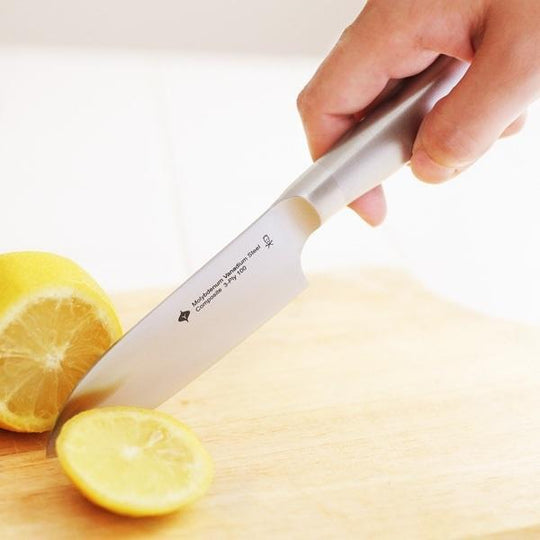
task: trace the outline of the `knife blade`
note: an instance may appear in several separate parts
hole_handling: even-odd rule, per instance
[[[443,56],[422,73],[405,81],[399,93],[380,105],[328,153],[317,161],[287,189],[265,213],[137,324],[107,352],[78,383],[64,407],[49,438],[46,455],[55,456],[55,441],[64,423],[75,414],[89,408],[113,405],[134,405],[151,408],[157,407],[202,373],[284,307],[308,285],[300,264],[302,249],[309,236],[332,215],[380,183],[410,159],[414,139],[424,115],[454,87],[467,69],[467,64]]]

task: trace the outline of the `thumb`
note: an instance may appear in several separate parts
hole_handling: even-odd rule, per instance
[[[415,175],[422,180],[435,183],[451,178],[476,161],[520,116],[536,97],[540,69],[536,66],[531,67],[532,52],[526,50],[528,42],[511,41],[511,43],[496,39],[486,32],[485,37],[467,73],[449,95],[438,102],[431,112],[424,118],[414,145],[411,167]]]

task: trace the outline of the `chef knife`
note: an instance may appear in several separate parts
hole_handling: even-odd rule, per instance
[[[398,93],[378,106],[328,153],[317,161],[289,187],[266,212],[113,345],[76,386],[59,417],[49,439],[47,455],[54,455],[55,440],[62,426],[70,417],[87,408],[115,405],[132,405],[151,408],[158,406],[203,372],[285,306],[307,286],[301,265],[301,252],[308,237],[332,215],[380,183],[410,159],[413,141],[423,118],[439,99],[447,94],[464,74],[468,65],[441,55],[425,72],[404,81]]]

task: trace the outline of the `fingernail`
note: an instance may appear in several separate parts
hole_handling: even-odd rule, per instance
[[[459,173],[459,169],[446,167],[435,162],[430,157],[422,147],[420,147],[415,149],[411,160],[411,167],[415,175],[423,181],[435,183],[443,182],[455,176]]]

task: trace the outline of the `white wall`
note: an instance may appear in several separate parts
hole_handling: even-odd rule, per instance
[[[81,262],[110,290],[177,283],[189,274],[257,217],[310,162],[294,99],[317,65],[317,58],[242,55],[238,56],[100,51],[4,48],[0,53],[0,75],[6,84],[0,85],[0,179],[4,207],[0,215],[0,250],[41,249],[63,253]],[[324,232],[306,252],[307,270],[349,262],[352,252],[365,260],[385,252],[378,232],[373,232],[351,215],[338,218],[328,226],[330,232],[345,222],[364,233],[353,237],[355,249],[341,249],[337,236],[346,244],[351,226],[344,227],[347,234]]]
[[[139,49],[253,53],[276,54],[323,54],[336,39],[342,29],[354,19],[364,4],[363,0],[196,0],[1,0],[0,5],[0,43],[39,46],[61,46],[123,48],[127,47]]]
[[[165,50],[121,49],[116,42],[107,47],[50,47],[38,40],[29,47],[24,37],[31,27],[22,25],[19,34],[13,30],[0,51],[0,250],[41,249],[62,253],[80,262],[109,290],[178,284],[257,216],[310,163],[295,105],[295,96],[320,62],[321,53],[294,55],[268,52],[269,41],[259,48],[256,36],[251,35],[254,47],[240,53],[232,46],[225,52],[196,52],[189,47]],[[504,142],[458,180],[438,188],[419,184],[406,168],[386,183],[389,201],[389,219],[384,227],[373,231],[346,209],[317,233],[306,248],[305,265],[308,272],[371,264],[404,266],[437,291],[489,312],[536,322],[540,322],[540,256],[537,248],[540,216],[536,209],[540,196],[536,160],[540,139],[540,108],[535,106],[524,134]],[[316,45],[306,43],[305,50],[325,50],[328,35]],[[330,18],[333,35],[339,34],[339,20]],[[345,25],[353,11],[350,2],[343,16]]]

